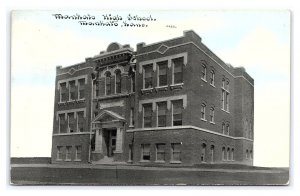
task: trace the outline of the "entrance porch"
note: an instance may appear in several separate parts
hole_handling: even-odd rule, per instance
[[[94,149],[91,155],[93,165],[94,164],[110,164],[110,163],[114,164],[118,162],[123,162],[123,155],[125,131],[125,119],[119,115],[113,112],[107,110],[103,110],[94,120],[93,123],[93,127],[95,143]]]

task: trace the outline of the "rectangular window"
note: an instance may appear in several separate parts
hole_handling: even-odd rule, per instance
[[[150,144],[141,144],[141,149],[142,155],[141,159],[145,161],[150,161]]]
[[[60,85],[60,102],[63,102],[68,101],[68,90],[65,82],[63,83],[58,84]]]
[[[62,153],[63,147],[61,146],[57,146],[57,158],[55,159],[60,160],[64,159],[63,158],[63,151]]]
[[[210,111],[210,122],[212,122],[213,124],[214,120],[214,108],[211,108]]]
[[[226,96],[225,109],[227,111],[229,111],[229,94],[230,93],[226,92]]]
[[[221,105],[223,110],[225,110],[225,98],[226,96],[225,91],[226,90],[222,89],[222,94]]]
[[[164,163],[165,159],[165,144],[161,143],[162,144],[156,144],[156,161],[163,161]]]
[[[75,160],[79,161],[80,159],[81,161],[82,147],[83,146],[77,146],[75,147],[76,149],[75,156]]]
[[[183,124],[182,119],[183,102],[183,100],[174,100],[176,101],[172,101],[172,104],[173,126],[179,126]]]
[[[202,70],[201,73],[202,71],[201,75],[202,73],[201,78],[202,79],[205,81],[206,81],[206,75],[207,69],[205,65],[202,65]]]
[[[82,111],[78,112],[77,113],[77,126],[78,130],[76,131],[80,132],[84,132],[84,121],[85,123],[84,116],[84,112]]]
[[[72,101],[70,100],[75,100],[76,98],[76,90],[77,90],[75,85],[75,81],[69,81],[69,100]]]
[[[167,102],[161,102],[157,103],[157,126],[160,127],[166,127],[166,114],[167,106]]]
[[[158,65],[158,86],[166,86],[167,84],[167,67],[168,61],[165,61],[157,63]]]
[[[145,104],[143,105],[144,121],[144,125],[145,129],[147,127],[152,127],[152,103],[150,104]]]
[[[153,68],[152,64],[148,65],[145,65],[144,68],[144,87],[145,89],[150,88],[154,87],[153,86],[152,81]]]
[[[71,152],[72,146],[66,146],[66,155],[65,159],[66,161],[70,161],[71,159]]]
[[[66,133],[67,130],[66,129],[65,114],[63,113],[64,114],[59,114],[59,133]]]
[[[131,108],[130,111],[130,125],[128,126],[134,126],[135,122],[134,121],[134,108]]]
[[[72,113],[68,113],[68,132],[71,133],[76,131],[76,122],[75,117],[73,111]]]
[[[84,79],[79,79],[78,81],[79,85],[78,92],[78,99],[84,99],[85,97],[85,79],[83,78]]]
[[[173,84],[179,84],[183,83],[183,72],[184,58],[182,57],[178,58],[172,60],[173,64]]]
[[[213,87],[215,84],[215,73],[212,69],[210,76],[210,83]]]
[[[205,120],[205,115],[206,117],[205,113],[206,109],[206,105],[204,104],[202,104],[201,107],[201,119],[204,120]]]
[[[171,143],[171,161],[181,161],[181,143]]]

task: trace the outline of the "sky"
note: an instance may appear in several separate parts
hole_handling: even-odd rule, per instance
[[[99,54],[103,50],[112,42],[117,42],[123,44],[130,44],[134,49],[137,43],[144,42],[148,44],[184,35],[183,31],[192,29],[202,38],[202,42],[224,61],[236,67],[243,66],[255,81],[254,148],[254,166],[289,167],[290,105],[290,12],[286,11],[200,11],[106,11],[100,10],[82,11],[18,11],[12,13],[11,48],[11,156],[15,157],[50,156],[53,120],[55,81],[55,71],[57,65],[67,66],[85,61],[85,58]],[[109,14],[123,18],[117,27],[89,26],[81,26],[78,20],[64,19],[56,19],[53,14],[73,15],[75,14],[95,16],[96,20],[89,20],[93,22],[105,21],[103,15]],[[133,22],[147,24],[149,27],[120,27],[129,14],[135,16],[150,17],[157,20],[153,21]]]

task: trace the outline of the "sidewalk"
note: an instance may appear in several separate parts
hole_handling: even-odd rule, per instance
[[[125,165],[126,163],[124,165],[120,165],[98,164],[11,164],[12,169],[13,168],[70,168],[90,169],[88,168],[95,169],[108,169],[113,170],[111,169],[126,170],[138,170],[159,171],[206,171],[212,172],[214,171],[219,172],[223,172],[234,173],[239,172],[244,173],[242,172],[251,173],[282,173],[287,172],[287,169],[282,168],[282,169],[275,168],[265,169],[236,169],[208,168],[186,167],[164,167],[166,166],[160,167],[151,166],[129,165]]]

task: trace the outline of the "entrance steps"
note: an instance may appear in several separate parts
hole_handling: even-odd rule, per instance
[[[103,158],[97,161],[93,161],[92,164],[98,165],[96,164],[106,165],[110,165],[123,164],[127,164],[124,162],[115,162],[113,158],[114,157],[110,157],[104,156]]]

